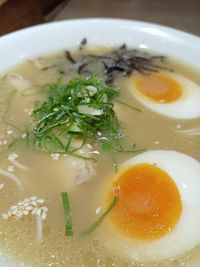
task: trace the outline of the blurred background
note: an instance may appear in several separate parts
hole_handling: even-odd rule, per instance
[[[164,25],[169,26],[183,30],[200,36],[200,21],[199,17],[200,11],[200,0],[0,0],[0,36],[7,33],[29,26],[47,22],[76,18],[91,17],[104,17],[125,18],[157,23]]]

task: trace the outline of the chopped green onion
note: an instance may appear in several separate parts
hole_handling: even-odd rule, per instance
[[[117,102],[135,111],[141,112],[141,109],[140,109],[136,107],[134,107],[122,101],[118,100],[117,101]]]
[[[62,192],[61,195],[62,195],[62,199],[64,211],[66,224],[65,229],[65,236],[73,236],[74,232],[73,233],[72,219],[72,215],[69,202],[68,193],[66,192]]]
[[[18,138],[14,140],[10,143],[9,142],[8,149],[10,150],[14,150],[16,145],[17,145],[17,144],[21,139],[22,138]]]
[[[89,86],[91,85],[87,86],[86,88],[89,92],[89,95],[92,96],[97,93],[97,88],[93,86]]]
[[[64,153],[78,152],[79,148],[75,149],[74,144],[77,140],[85,142],[99,142],[97,134],[99,132],[109,140],[111,144],[114,142],[120,142],[120,138],[118,138],[118,134],[120,131],[120,124],[113,109],[114,101],[118,96],[120,92],[116,88],[106,85],[104,81],[93,76],[87,79],[77,77],[66,83],[62,83],[58,82],[53,84],[49,84],[47,91],[48,96],[46,100],[42,102],[34,109],[32,117],[34,121],[33,128],[34,141],[38,148],[47,152],[57,152]]]
[[[93,107],[91,107],[87,105],[80,105],[76,108],[78,108],[78,112],[82,114],[90,115],[99,116],[103,114],[103,110],[102,109],[98,109]]]
[[[82,130],[79,128],[78,123],[72,123],[70,127],[68,129],[68,133],[82,133]]]
[[[94,162],[94,163],[98,161],[96,159],[92,157],[88,157],[74,153],[67,153],[70,155],[76,158],[83,159],[84,160],[88,160]]]
[[[106,217],[116,205],[118,203],[119,197],[120,196],[115,196],[111,204],[103,214],[98,218],[96,222],[95,222],[91,225],[85,230],[79,233],[82,236],[86,236],[90,234],[103,222]]]
[[[3,81],[7,78],[8,74],[7,73],[1,77],[0,80]]]
[[[114,155],[112,155],[113,161],[113,165],[115,169],[116,174],[118,171],[118,164],[116,158],[115,159]]]
[[[41,86],[37,85],[35,85],[28,88],[24,89],[23,90],[21,94],[22,96],[27,97],[32,96],[42,91],[42,90]]]
[[[9,121],[5,115],[2,117],[2,118],[4,122],[8,125],[12,127],[20,133],[20,134],[23,133],[23,130],[21,129],[13,123]]]

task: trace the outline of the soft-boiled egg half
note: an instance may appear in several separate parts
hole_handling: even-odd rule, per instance
[[[159,261],[165,259],[170,259],[183,254],[190,250],[200,243],[200,163],[189,156],[178,152],[165,150],[157,150],[145,152],[130,159],[123,164],[118,172],[109,186],[105,199],[107,204],[111,203],[115,195],[119,195],[119,200],[102,227],[102,232],[103,242],[111,248],[128,256],[135,260],[144,262],[149,261]]]
[[[194,82],[178,74],[172,72],[166,71],[160,71],[144,75],[145,74],[136,74],[132,75],[129,81],[129,87],[135,98],[148,108],[156,112],[169,117],[179,119],[191,119],[195,118],[200,117],[200,86]]]

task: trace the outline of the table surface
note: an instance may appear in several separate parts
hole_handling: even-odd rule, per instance
[[[95,17],[106,17],[121,18],[138,20],[143,21],[156,23],[168,26],[186,31],[200,36],[200,0],[72,0],[66,4],[64,8],[58,13],[54,19],[55,21],[60,20],[76,18]]]

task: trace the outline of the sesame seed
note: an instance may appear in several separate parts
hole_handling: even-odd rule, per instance
[[[36,211],[36,215],[40,216],[42,212],[41,208],[38,208]]]
[[[41,207],[41,208],[44,212],[48,212],[48,208],[46,207]]]
[[[59,161],[59,157],[52,157],[52,159],[57,161],[58,159]]]
[[[99,214],[101,211],[101,207],[98,207],[95,212],[97,213],[95,214]]]
[[[7,171],[13,173],[14,171],[14,167],[15,166],[11,165],[7,167]]]
[[[41,204],[44,203],[44,199],[38,199],[37,202]]]
[[[84,152],[81,148],[78,152],[82,155],[84,154]]]
[[[23,211],[23,215],[27,216],[29,213],[29,211],[25,210]]]
[[[78,165],[77,161],[72,160],[74,161],[72,161],[72,166],[77,166]]]
[[[8,157],[8,160],[11,161],[13,161],[18,158],[18,155],[14,153],[12,155],[11,153]]]
[[[25,208],[29,206],[31,204],[28,202],[24,202],[23,207]]]
[[[15,210],[12,211],[12,215],[15,216],[16,216],[17,212],[18,212],[16,208]]]
[[[33,112],[33,109],[31,109],[28,111],[28,115],[31,116]]]
[[[1,143],[4,145],[5,145],[9,142],[6,140],[5,140]]]
[[[154,143],[154,144],[158,145],[160,143],[157,139]]]
[[[108,138],[104,137],[100,137],[99,140],[108,140]]]
[[[9,217],[8,216],[5,212],[4,214],[3,212],[2,217],[4,220],[8,220]]]
[[[37,197],[35,196],[33,196],[29,199],[32,200],[37,200]]]
[[[51,156],[53,160],[59,160],[60,156],[60,154],[58,153],[52,153]]]
[[[30,203],[31,199],[29,198],[25,198],[23,201],[23,202],[27,202]]]
[[[93,148],[91,144],[87,144],[87,146],[86,144],[87,148],[92,149]]]
[[[178,129],[182,128],[181,127],[181,124],[177,124],[176,127]]]
[[[8,130],[7,133],[9,135],[13,133],[13,131],[12,130]]]
[[[31,200],[31,205],[36,206],[37,204],[37,202],[33,200],[32,202]]]
[[[33,215],[35,215],[37,210],[37,208],[34,208],[31,213]]]
[[[41,218],[42,220],[46,220],[47,216],[47,214],[46,213],[42,213]]]
[[[95,154],[100,154],[100,152],[98,151],[92,151],[88,153]]]
[[[98,131],[98,133],[97,131],[98,136],[102,136],[102,133]]]
[[[7,214],[10,218],[12,216],[12,212],[9,210],[7,213]]]
[[[17,205],[12,205],[14,206],[11,206],[10,210],[15,210],[17,207]]]
[[[34,210],[33,209],[33,207],[32,206],[28,206],[24,208],[28,211]]]
[[[16,214],[17,217],[22,217],[23,216],[23,212],[19,211],[17,211]]]
[[[0,190],[4,188],[4,184],[2,184],[4,183],[0,184]]]
[[[23,138],[21,139],[25,139],[27,136],[26,132],[25,134],[24,132],[21,137]]]

